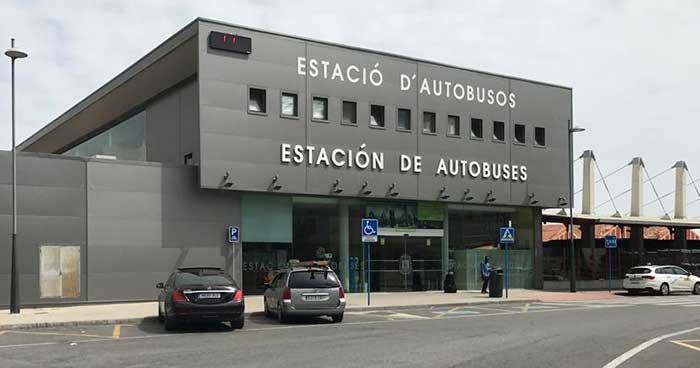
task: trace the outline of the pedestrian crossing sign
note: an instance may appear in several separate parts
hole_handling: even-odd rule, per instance
[[[514,243],[515,239],[515,231],[513,227],[501,227],[500,230],[500,243],[509,244]]]

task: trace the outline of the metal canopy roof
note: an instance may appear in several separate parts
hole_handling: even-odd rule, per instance
[[[681,219],[665,218],[643,217],[619,216],[591,215],[574,214],[574,224],[602,224],[621,225],[660,226],[672,227],[693,228],[700,228],[700,219]],[[542,212],[543,221],[550,222],[568,223],[570,218],[567,210],[547,209]]]

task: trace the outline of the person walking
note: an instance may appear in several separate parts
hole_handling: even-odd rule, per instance
[[[484,260],[480,263],[480,272],[482,280],[482,288],[481,293],[483,294],[487,293],[487,290],[489,282],[491,270],[491,266],[489,262],[489,257],[485,256]]]

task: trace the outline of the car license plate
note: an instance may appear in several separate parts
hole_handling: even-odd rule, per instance
[[[325,296],[321,295],[307,295],[306,297],[306,301],[323,301],[325,298]]]
[[[220,298],[220,293],[200,293],[199,295],[199,299],[216,299]]]

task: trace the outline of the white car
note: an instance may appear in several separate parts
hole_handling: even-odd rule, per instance
[[[640,266],[631,268],[625,276],[623,283],[623,288],[631,294],[636,294],[642,291],[658,292],[662,295],[667,295],[672,292],[681,291],[689,291],[695,294],[700,294],[700,277],[695,276],[681,268],[676,266],[664,265],[666,266]]]

